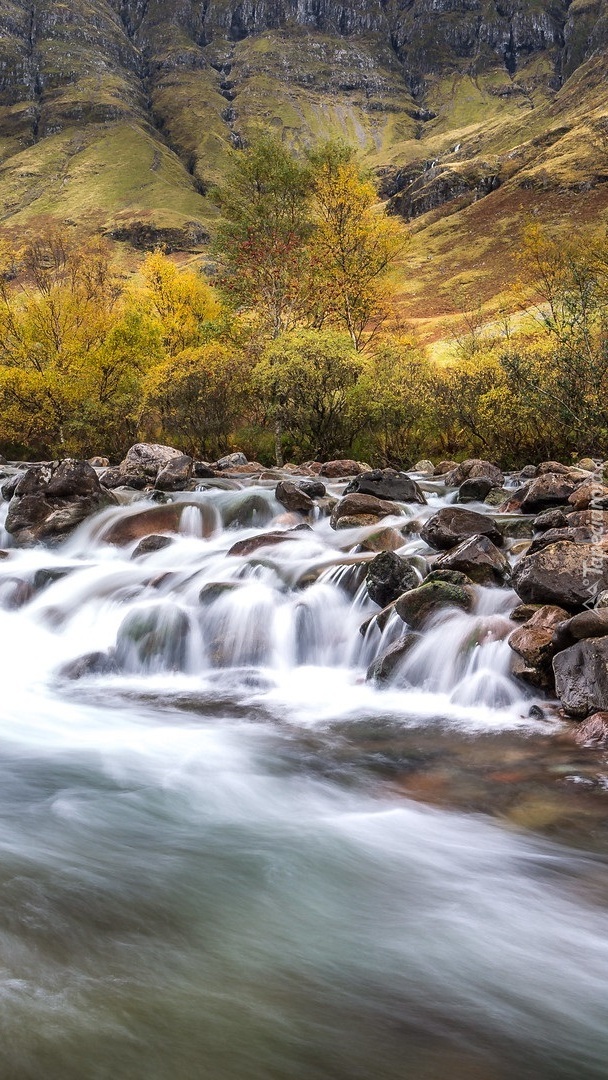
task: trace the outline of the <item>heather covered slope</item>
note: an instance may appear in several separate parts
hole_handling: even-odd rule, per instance
[[[55,0],[1,0],[4,34],[0,39],[0,215],[4,228],[17,233],[51,219],[83,223],[144,247],[162,239],[170,248],[203,251],[217,211],[206,193],[222,176],[229,151],[261,130],[274,130],[296,145],[342,133],[378,173],[391,208],[414,223],[413,263],[427,263],[414,292],[404,285],[406,308],[423,317],[443,309],[460,280],[470,287],[490,228],[494,239],[493,289],[511,274],[506,240],[513,239],[513,216],[535,211],[557,220],[584,208],[584,220],[602,220],[608,176],[608,2],[579,0],[570,5],[542,0],[503,4],[490,0],[416,0],[406,5],[355,0],[349,3],[212,0],[203,5],[184,0],[74,0],[68,6]]]

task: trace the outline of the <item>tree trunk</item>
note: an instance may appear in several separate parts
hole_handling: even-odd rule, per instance
[[[282,449],[282,426],[281,419],[277,418],[275,421],[274,431],[275,437],[275,455],[276,465],[278,468],[282,468],[284,463]]]

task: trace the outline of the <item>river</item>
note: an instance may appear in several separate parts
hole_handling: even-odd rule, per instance
[[[608,764],[602,755],[560,742],[558,721],[509,675],[508,614],[516,601],[508,589],[478,589],[476,611],[440,616],[411,653],[393,684],[381,689],[364,681],[367,664],[401,631],[394,621],[364,637],[358,628],[377,608],[366,597],[358,564],[342,563],[362,535],[333,531],[324,517],[281,544],[242,556],[226,554],[235,542],[283,525],[271,484],[208,483],[188,495],[179,536],[166,548],[133,560],[132,549],[102,542],[108,525],[143,508],[140,502],[106,510],[54,549],[12,550],[0,566],[1,687],[0,728],[0,870],[1,1000],[0,1077],[4,1080],[587,1080],[608,1077]],[[117,666],[79,679],[66,678],[71,663],[82,655],[116,649]],[[429,514],[446,500],[441,486],[428,483]],[[403,552],[421,560],[425,546],[413,532]]]

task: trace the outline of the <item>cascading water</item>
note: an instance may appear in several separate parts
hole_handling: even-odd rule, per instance
[[[401,660],[384,689],[364,680],[367,666],[404,632],[398,616],[359,631],[376,611],[361,583],[370,554],[356,548],[369,529],[335,532],[322,517],[296,531],[268,488],[239,487],[233,482],[188,494],[172,543],[132,559],[138,541],[119,546],[103,542],[106,529],[153,504],[144,501],[103,511],[55,549],[13,550],[0,565],[0,625],[3,641],[0,782],[0,939],[2,943],[2,1028],[0,1076],[9,1080],[199,1080],[422,1080],[449,1075],[457,1080],[597,1080],[608,1075],[608,915],[602,851],[586,854],[516,830],[526,807],[539,810],[538,768],[563,768],[546,742],[550,721],[530,719],[531,696],[509,675],[508,616],[515,600],[507,590],[479,588],[472,614],[448,611],[436,617]],[[504,763],[522,775],[515,806],[498,786],[494,804],[477,782]],[[440,809],[446,784],[460,789],[459,811]],[[413,534],[402,549],[424,566],[424,544]],[[441,493],[430,491],[428,513],[442,503]],[[478,776],[466,770],[475,753]]]

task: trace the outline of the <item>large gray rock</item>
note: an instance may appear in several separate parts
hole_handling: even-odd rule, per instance
[[[571,610],[578,610],[592,603],[598,593],[608,589],[608,556],[599,544],[580,544],[562,541],[548,546],[533,554],[524,556],[515,566],[512,576],[513,586],[523,601],[529,603],[557,604]]]
[[[420,635],[412,631],[408,631],[381,654],[375,658],[369,666],[366,675],[366,680],[382,684],[394,681],[402,660],[420,639]]]
[[[122,462],[118,466],[107,469],[102,476],[104,486],[112,489],[121,486],[131,487],[140,490],[154,483],[160,471],[173,459],[183,456],[179,450],[161,444],[139,443],[134,445],[129,449]]]
[[[486,585],[501,585],[509,578],[510,572],[509,562],[505,556],[486,535],[475,535],[464,540],[457,546],[438,558],[435,564],[437,568],[461,572],[477,584]]]
[[[114,496],[102,487],[95,471],[87,462],[73,459],[66,459],[29,467],[20,477],[9,505],[5,528],[12,534],[17,545],[26,546],[42,541],[57,541],[69,533],[89,516],[106,506],[115,503]]]
[[[557,694],[566,712],[572,716],[584,718],[595,712],[608,710],[608,636],[583,640],[556,655],[553,660],[553,664]]]
[[[537,514],[546,509],[567,503],[575,488],[575,481],[560,473],[546,472],[530,483],[525,492],[521,505],[522,513],[533,513]]]
[[[159,471],[155,481],[155,488],[162,491],[177,491],[184,490],[187,486],[192,476],[193,470],[193,459],[187,455],[180,455],[169,460]]]
[[[445,478],[446,485],[450,487],[460,487],[465,480],[482,477],[489,479],[496,486],[502,486],[504,479],[504,475],[500,469],[487,460],[481,459],[468,459],[448,472]]]
[[[365,495],[375,496],[376,498],[404,502],[426,503],[426,499],[418,484],[405,473],[398,472],[392,469],[366,471],[353,479],[346,489],[345,494],[358,493]]]
[[[428,519],[421,531],[421,537],[427,544],[439,550],[447,550],[457,545],[464,539],[477,535],[486,535],[495,545],[500,546],[503,542],[502,534],[491,517],[455,506],[446,506]]]
[[[384,551],[379,554],[369,563],[366,578],[367,591],[371,599],[382,608],[389,604],[405,592],[414,588],[420,583],[415,569],[406,560],[401,558],[392,551]]]

